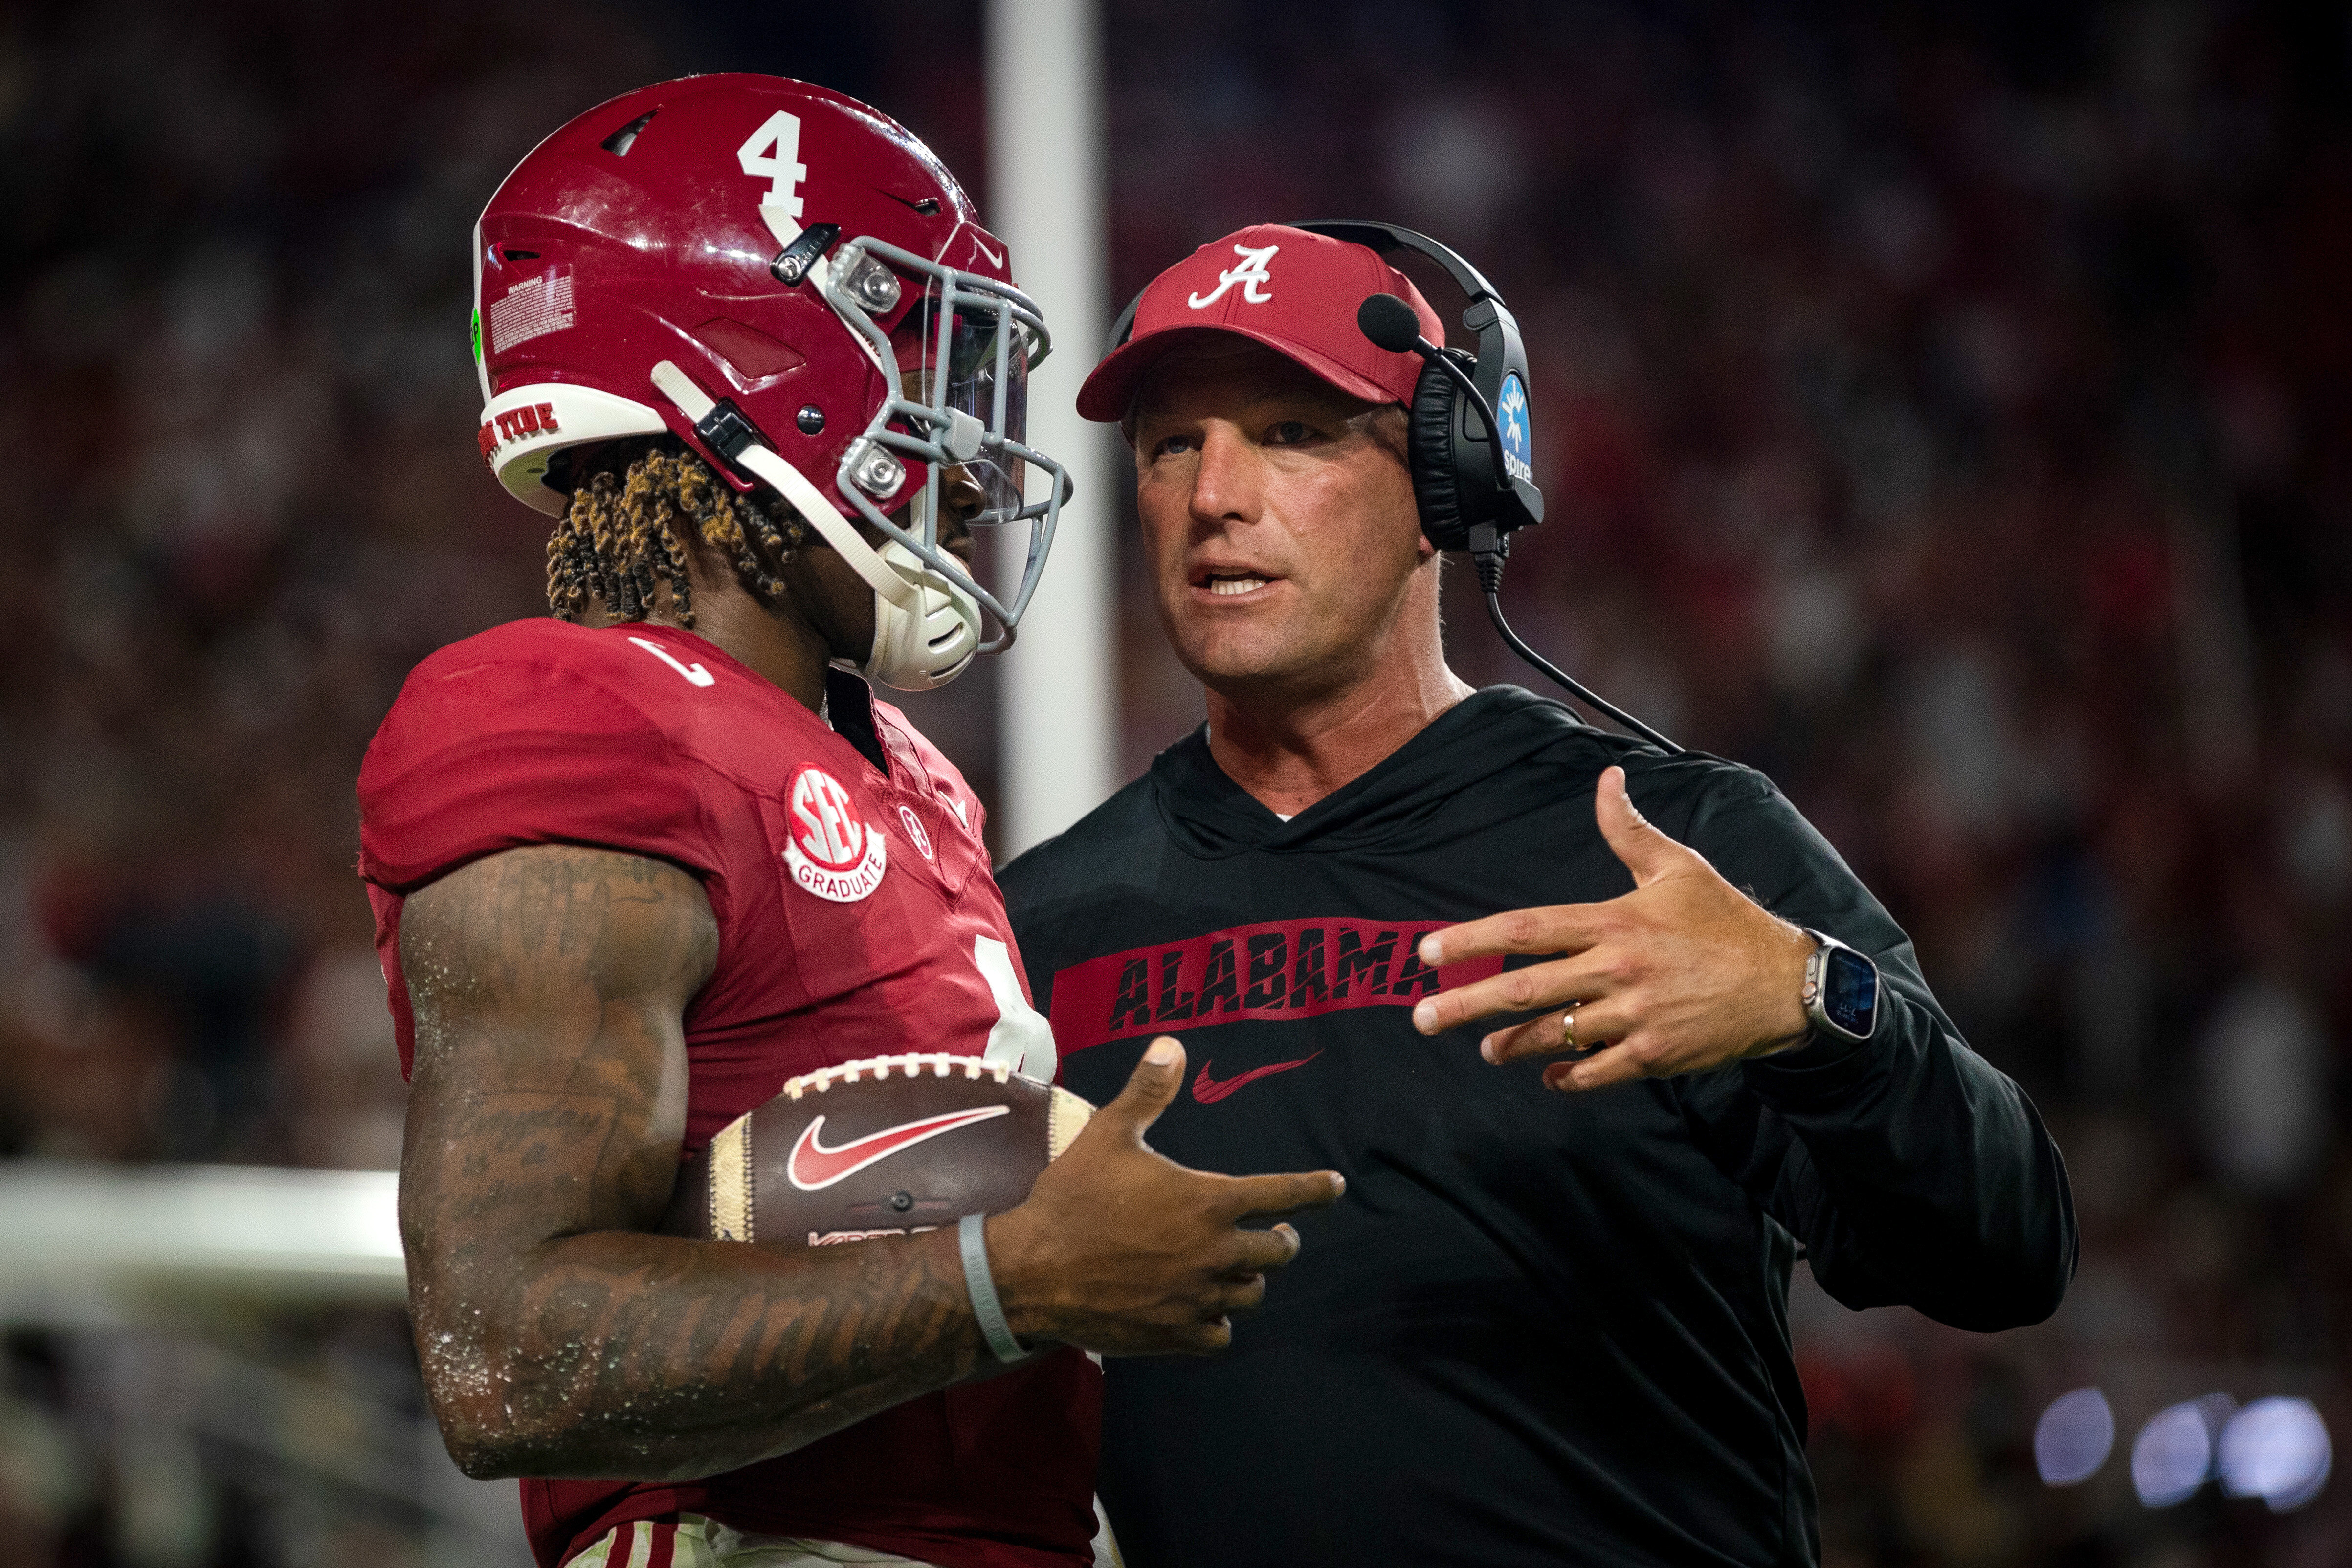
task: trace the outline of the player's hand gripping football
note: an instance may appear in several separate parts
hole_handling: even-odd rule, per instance
[[[1230,1314],[1255,1309],[1265,1295],[1266,1272],[1288,1263],[1299,1249],[1299,1236],[1287,1223],[1255,1229],[1244,1221],[1333,1204],[1344,1191],[1344,1179],[1334,1171],[1232,1176],[1189,1170],[1150,1149],[1144,1135],[1181,1087],[1185,1055],[1175,1039],[1154,1040],[1119,1095],[1092,1117],[1070,1147],[1038,1177],[1027,1202],[988,1221],[986,1234],[993,1276],[1013,1332],[1024,1341],[1058,1340],[1107,1355],[1215,1352],[1231,1342]]]
[[[1562,1092],[1596,1089],[1643,1077],[1672,1076],[1786,1050],[1804,1041],[1808,1025],[1799,994],[1812,945],[1796,927],[1767,912],[1723,878],[1704,856],[1653,827],[1632,804],[1622,768],[1603,772],[1596,794],[1596,821],[1608,844],[1635,879],[1635,891],[1611,901],[1511,911],[1432,933],[1421,944],[1420,957],[1431,967],[1491,955],[1563,955],[1442,992],[1417,1004],[1413,1022],[1423,1034],[1434,1034],[1498,1014],[1549,1009],[1535,1019],[1486,1035],[1480,1050],[1491,1062],[1578,1050],[1581,1058],[1546,1069],[1545,1085]],[[1562,1021],[1572,1006],[1575,1022],[1572,1048]]]

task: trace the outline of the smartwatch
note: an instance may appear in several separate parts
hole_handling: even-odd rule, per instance
[[[1813,1028],[1832,1037],[1859,1042],[1871,1038],[1878,1012],[1880,977],[1874,962],[1867,956],[1820,931],[1801,928],[1816,947],[1807,963],[1801,998]]]

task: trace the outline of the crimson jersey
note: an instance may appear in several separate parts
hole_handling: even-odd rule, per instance
[[[562,841],[662,858],[698,877],[716,918],[720,944],[714,975],[684,1017],[690,1082],[685,1155],[779,1092],[786,1078],[853,1059],[921,1050],[977,1054],[1049,1080],[1055,1070],[1051,1031],[1032,1007],[982,841],[981,804],[946,758],[854,676],[828,675],[829,724],[700,637],[670,628],[625,625],[593,630],[545,619],[509,623],[437,652],[414,671],[371,745],[361,772],[362,854],[404,1071],[413,1057],[413,1019],[399,959],[403,897],[467,862],[509,848]],[[782,1458],[688,1483],[524,1480],[525,1519],[538,1561],[551,1568],[623,1521],[690,1511],[751,1532],[845,1542],[956,1568],[1018,1568],[1089,1561],[1100,1374],[1076,1350],[1063,1350],[1002,1376],[916,1399]]]

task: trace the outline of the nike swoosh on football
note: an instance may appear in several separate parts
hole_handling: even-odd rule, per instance
[[[1242,1087],[1258,1079],[1307,1065],[1323,1053],[1319,1050],[1307,1058],[1261,1066],[1221,1081],[1213,1079],[1210,1070],[1213,1060],[1205,1061],[1192,1085],[1195,1100],[1202,1103],[1213,1103],[1230,1095]]]
[[[795,1187],[810,1192],[829,1186],[908,1147],[967,1125],[1011,1113],[1011,1107],[1000,1104],[935,1115],[874,1133],[831,1148],[824,1145],[818,1136],[826,1118],[820,1113],[802,1133],[786,1160],[786,1176]]]

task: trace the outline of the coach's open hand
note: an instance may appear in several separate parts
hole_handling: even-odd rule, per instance
[[[1566,1009],[1574,1007],[1576,1048],[1590,1054],[1547,1069],[1543,1082],[1552,1089],[1580,1091],[1709,1069],[1738,1059],[1769,1054],[1802,1043],[1809,1027],[1799,995],[1812,943],[1794,926],[1770,915],[1727,882],[1703,856],[1654,829],[1632,805],[1621,767],[1603,772],[1596,794],[1597,824],[1612,849],[1634,877],[1635,891],[1605,903],[1522,909],[1450,927],[1423,939],[1420,958],[1432,967],[1491,955],[1562,954],[1557,961],[1518,968],[1423,999],[1414,1009],[1415,1026],[1431,1035],[1496,1014],[1551,1009],[1537,1019],[1486,1036],[1481,1051],[1492,1062],[1560,1052]]]

